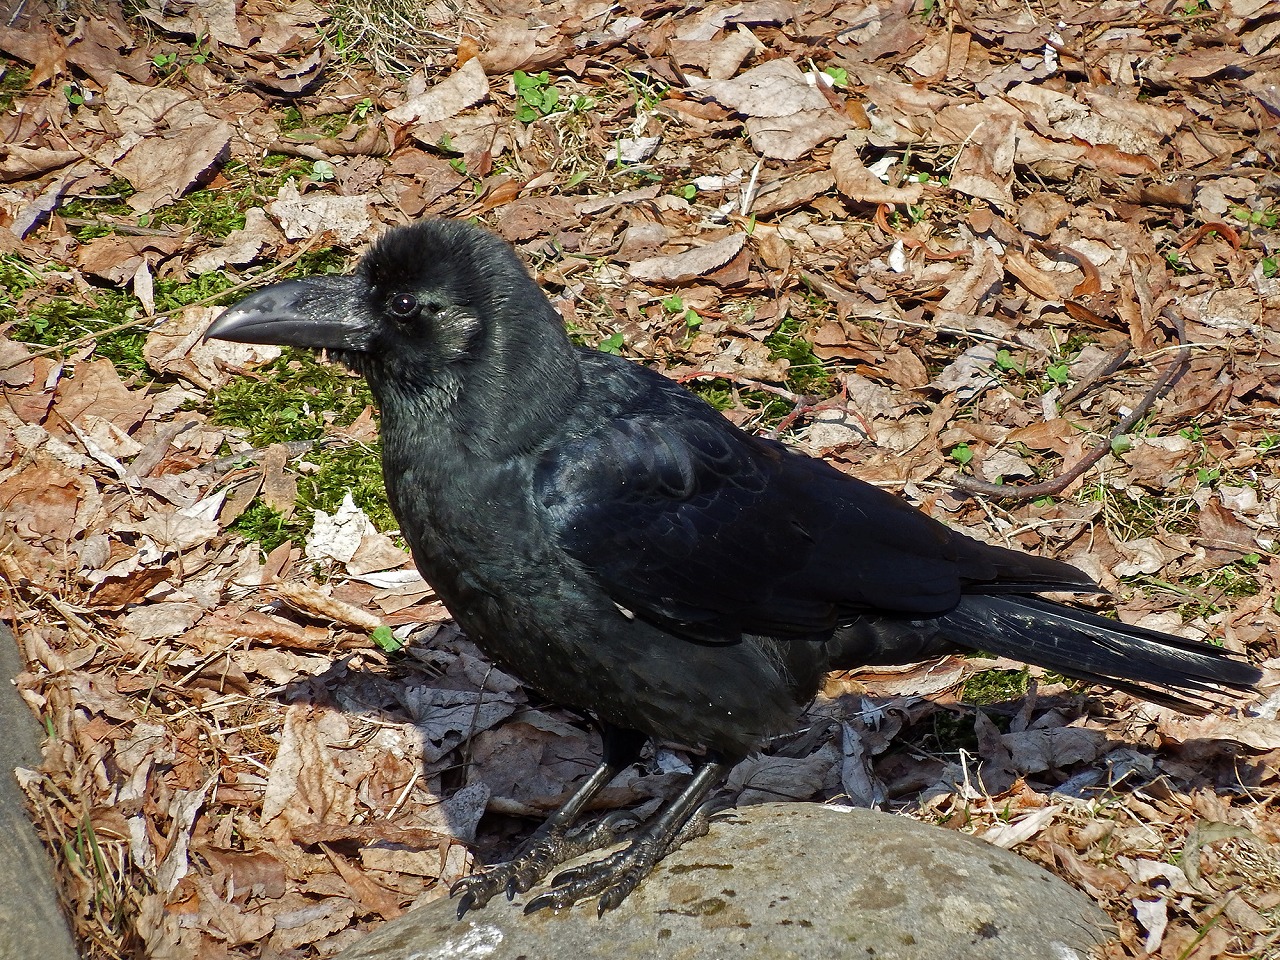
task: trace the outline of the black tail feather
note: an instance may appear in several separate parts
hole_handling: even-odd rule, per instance
[[[1215,706],[1239,706],[1227,696],[1227,691],[1250,692],[1261,676],[1259,670],[1227,651],[1207,643],[1186,639],[1110,620],[1084,610],[1029,596],[967,595],[956,609],[938,620],[938,625],[952,641],[1043,667],[1072,678],[1109,685],[1151,701],[1194,714],[1203,714]]]

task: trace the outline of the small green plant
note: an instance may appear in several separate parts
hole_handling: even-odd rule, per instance
[[[283,514],[264,503],[259,499],[255,499],[228,527],[248,540],[259,544],[265,554],[293,538],[293,532]]]
[[[351,44],[341,23],[334,24],[333,34],[325,37],[341,60],[346,61],[353,59],[352,55]]]
[[[847,71],[843,68],[830,66],[825,68],[823,72],[832,79],[834,86],[842,88],[848,86],[848,78]]]
[[[377,627],[370,633],[370,638],[377,647],[387,653],[395,653],[404,647],[403,641],[396,637],[390,628],[384,624]]]
[[[152,64],[156,71],[163,76],[167,75],[176,69],[178,61],[178,56],[177,52],[155,54],[151,59]]]
[[[1008,349],[1001,348],[997,352],[994,362],[999,369],[1006,372],[1012,372],[1017,374],[1022,377],[1025,377],[1027,372],[1025,361],[1018,361]]]
[[[213,237],[224,237],[232,231],[244,228],[245,212],[251,207],[260,204],[263,194],[274,193],[285,181],[310,172],[311,162],[298,158],[288,158],[283,167],[268,163],[258,169],[251,169],[245,162],[238,160],[229,161],[222,169],[218,186],[193,190],[174,202],[154,210],[147,225],[156,228],[169,225],[183,226],[195,233]],[[100,211],[83,214],[89,219],[98,219]],[[120,216],[129,217],[129,207],[122,205]]]
[[[78,85],[72,84],[64,84],[63,88],[63,92],[66,99],[71,106],[83,106],[85,102],[85,98]]]
[[[1217,483],[1221,476],[1221,469],[1216,467],[1201,467],[1196,470],[1197,481],[1200,486],[1210,487]]]
[[[211,422],[229,428],[255,449],[279,442],[315,441],[306,454],[310,469],[298,477],[297,511],[288,519],[259,500],[252,503],[231,527],[269,550],[288,540],[300,541],[311,527],[316,509],[333,514],[348,492],[381,531],[395,528],[396,523],[386,502],[376,447],[360,443],[324,443],[334,426],[349,424],[373,402],[366,384],[338,367],[321,363],[309,352],[286,350],[280,357],[258,369],[258,379],[237,378],[209,396],[205,406]]]
[[[1013,700],[1023,696],[1027,690],[1029,678],[1029,671],[1023,670],[988,670],[974,675],[964,683],[961,696],[962,702],[978,706],[984,706]]]
[[[1259,210],[1253,210],[1240,206],[1235,206],[1229,209],[1229,216],[1246,223],[1270,229],[1276,227],[1280,219],[1280,207],[1272,206]]]
[[[288,350],[274,361],[259,368],[257,379],[241,378],[233,380],[210,396],[210,419],[215,424],[245,428],[247,440],[256,447],[280,442],[322,439],[331,423],[345,424],[353,421],[373,400],[363,381],[346,374],[339,368],[321,363],[311,353]]]
[[[537,74],[529,74],[517,69],[513,74],[513,79],[517,100],[515,119],[523,123],[530,123],[553,112],[560,101],[560,91],[551,80],[547,70]]]
[[[1280,272],[1280,258],[1273,256],[1266,256],[1260,262],[1263,275],[1268,278],[1275,278]]]
[[[804,337],[804,324],[798,317],[789,316],[763,341],[770,349],[769,360],[774,361],[784,358],[788,363],[786,386],[794,392],[808,396],[829,397],[833,391],[831,379],[822,361],[814,354],[811,343]],[[791,404],[783,401],[770,404],[777,416],[784,416],[791,411]]]
[[[732,409],[740,404],[740,395],[727,380],[718,379],[700,379],[691,381],[687,384],[688,388],[716,409],[722,412]]]
[[[616,332],[601,340],[597,348],[602,352],[617,355],[621,354],[621,349],[624,342],[624,335],[620,332]]]
[[[702,319],[694,309],[685,307],[682,298],[678,295],[673,295],[661,301],[663,308],[669,313],[682,319],[690,332],[695,332],[701,327]]]
[[[26,292],[47,282],[42,274],[16,254],[0,255],[0,323],[8,323],[17,316],[17,310],[14,305]]]
[[[1179,429],[1179,436],[1198,446],[1201,461],[1209,461],[1196,468],[1196,475],[1198,486],[1211,487],[1219,482],[1222,476],[1222,468],[1213,462],[1214,455],[1205,438],[1202,427],[1198,425],[1193,425]]]
[[[59,347],[99,333],[94,347],[97,355],[111,360],[123,374],[144,372],[147,368],[142,349],[147,335],[142,325],[130,326],[129,322],[139,319],[141,304],[131,293],[115,288],[95,289],[90,296],[75,299],[59,295],[38,298],[28,305],[7,333],[14,340],[40,346]]]
[[[1049,364],[1046,368],[1046,377],[1055,384],[1060,385],[1065,385],[1068,381],[1070,372],[1069,365],[1064,361],[1062,362]]]
[[[15,96],[28,89],[32,71],[22,67],[15,62],[5,57],[0,56],[0,110],[7,111],[12,108]]]
[[[968,443],[962,442],[952,447],[948,452],[948,456],[962,466],[966,465],[972,461],[974,454]]]
[[[159,75],[167,76],[180,68],[181,64],[181,57],[179,51],[171,51],[155,54],[151,59],[152,66]],[[188,63],[199,64],[205,64],[210,58],[210,54],[204,45],[208,39],[202,35],[198,35],[185,59]]]

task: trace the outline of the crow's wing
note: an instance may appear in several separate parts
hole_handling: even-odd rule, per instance
[[[929,617],[953,609],[963,592],[1023,592],[1097,589],[1081,572],[1065,564],[985,545],[952,531],[895,496],[842,473],[825,463],[739,431],[709,408],[698,406],[676,415],[622,417],[545,453],[537,472],[537,489],[561,547],[584,566],[618,605],[695,638],[733,640],[743,632],[773,635],[813,635],[865,611]]]

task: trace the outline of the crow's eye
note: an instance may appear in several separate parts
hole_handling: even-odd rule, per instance
[[[419,302],[413,295],[405,293],[393,295],[388,304],[388,310],[397,320],[408,320],[418,315],[421,309]]]

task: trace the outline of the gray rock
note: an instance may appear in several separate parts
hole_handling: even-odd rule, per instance
[[[527,917],[501,897],[457,922],[455,901],[439,900],[387,923],[341,955],[338,960],[452,960],[456,958],[614,958],[677,957],[686,960],[801,958],[872,958],[884,960],[1083,960],[1090,946],[1107,939],[1108,918],[1087,896],[1025,859],[968,836],[896,816],[864,810],[791,803],[744,807],[717,818],[708,836],[691,841],[663,862],[618,909],[597,920],[594,901],[557,914],[542,912]]]
[[[15,767],[38,767],[40,760],[40,726],[10,681],[24,666],[12,633],[0,624],[0,746],[0,960],[38,956],[50,960],[73,960],[77,955],[64,918],[58,906],[50,859],[27,816],[23,795],[14,776]]]

